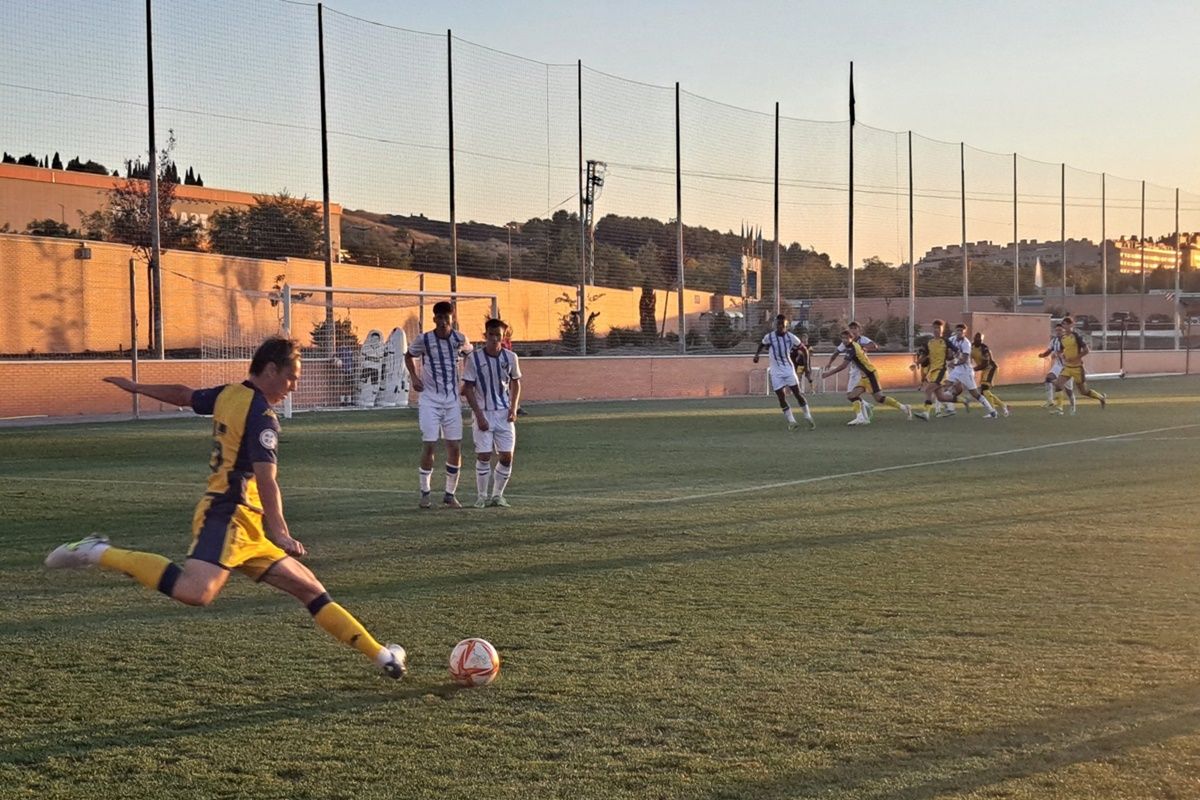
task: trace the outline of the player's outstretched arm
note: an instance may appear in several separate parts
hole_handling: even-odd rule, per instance
[[[136,394],[142,394],[172,405],[191,408],[193,389],[187,386],[179,384],[171,385],[149,384],[137,383],[120,376],[103,377],[103,381],[111,384],[125,391]]]
[[[253,468],[262,504],[264,529],[268,538],[290,556],[297,557],[306,555],[305,546],[290,535],[284,515],[281,491],[277,481],[277,464],[272,462],[255,462]]]
[[[831,369],[826,369],[823,373],[823,377],[828,377],[837,373],[845,369],[848,365],[850,363],[848,359],[843,359],[841,363],[838,366]],[[832,365],[832,359],[830,363]]]

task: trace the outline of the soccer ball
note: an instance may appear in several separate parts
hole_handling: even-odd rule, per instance
[[[495,648],[486,640],[479,638],[469,638],[459,642],[452,650],[449,661],[450,675],[455,682],[463,686],[481,686],[491,683],[499,674],[501,663],[500,658]]]

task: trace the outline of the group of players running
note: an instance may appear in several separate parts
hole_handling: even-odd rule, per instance
[[[981,331],[969,337],[967,325],[959,322],[949,336],[945,320],[937,319],[932,322],[932,336],[917,348],[911,370],[919,372],[924,408],[917,410],[883,393],[877,369],[868,354],[879,349],[877,344],[864,334],[856,321],[840,332],[840,340],[824,368],[824,378],[849,370],[847,398],[856,412],[847,425],[858,426],[872,423],[872,400],[900,411],[909,419],[927,420],[956,415],[955,403],[962,403],[968,410],[972,399],[982,406],[986,420],[1010,416],[1011,408],[992,391],[998,365]],[[787,316],[777,315],[774,328],[763,337],[752,360],[757,364],[764,350],[770,354],[768,380],[791,431],[800,426],[786,396],[790,389],[810,430],[816,425],[800,384],[806,378],[812,387],[812,354],[805,332],[798,335],[789,330]],[[1048,348],[1038,356],[1051,359],[1051,366],[1045,378],[1047,397],[1045,405],[1054,414],[1064,414],[1064,396],[1069,403],[1069,413],[1075,414],[1077,393],[1098,400],[1103,409],[1107,397],[1087,386],[1083,359],[1090,351],[1084,338],[1074,330],[1074,321],[1069,315],[1056,324]]]

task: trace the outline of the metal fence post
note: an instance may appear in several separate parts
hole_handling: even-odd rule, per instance
[[[317,3],[318,21],[319,91],[322,184],[323,192],[323,231],[324,235],[323,252],[325,282],[326,286],[333,286],[332,253],[332,234],[331,225],[328,144],[323,16],[323,3]],[[334,316],[332,292],[325,292],[325,348],[327,357],[333,358],[336,347],[336,327]]]
[[[150,254],[151,288],[153,301],[154,357],[161,359],[165,358],[165,347],[163,333],[162,287],[161,274],[161,227],[159,201],[159,168],[156,144],[153,48],[152,0],[146,0],[146,14],[147,82],[148,104],[147,112],[149,147],[149,182]]]
[[[679,333],[679,351],[681,355],[687,353],[686,342],[686,322],[684,296],[685,286],[684,263],[684,244],[682,214],[681,156],[680,119],[680,84],[676,81],[675,88],[675,128],[676,150],[676,187],[677,265]]]
[[[131,349],[131,379],[134,383],[138,382],[139,374],[138,351],[138,339],[137,330],[138,324],[136,308],[136,281],[135,260],[131,257],[128,262],[129,270],[129,288]],[[132,416],[135,420],[140,418],[139,393],[131,393]]]
[[[457,291],[458,265],[457,261],[458,251],[457,243],[455,173],[454,118],[452,63],[452,31],[447,29],[447,77],[448,99],[448,155],[449,177],[449,215],[451,247],[451,259],[450,288],[452,293]]]
[[[914,229],[914,196],[912,146],[912,130],[907,132],[908,158],[908,199],[909,267],[909,295],[908,318],[908,347],[910,351],[915,350],[915,338],[916,324],[915,320],[916,292],[916,283]]]
[[[577,62],[577,113],[578,135],[578,178],[580,257],[580,278],[578,294],[579,325],[579,355],[587,355],[587,300],[586,296],[587,276],[587,233],[584,222],[585,214],[582,103],[582,63],[580,58]]]

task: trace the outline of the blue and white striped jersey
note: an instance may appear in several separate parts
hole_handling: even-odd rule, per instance
[[[420,376],[424,386],[421,396],[421,400],[452,404],[460,401],[460,382],[459,359],[461,355],[471,353],[472,347],[465,335],[458,331],[451,331],[448,337],[444,339],[431,330],[414,338],[410,344],[408,354],[421,359]]]
[[[495,356],[488,354],[484,348],[477,348],[466,357],[463,378],[465,382],[474,386],[475,396],[480,408],[486,411],[508,410],[511,406],[510,382],[521,378],[518,357],[511,350],[503,349]]]
[[[789,331],[778,333],[772,330],[763,337],[761,344],[769,348],[771,367],[783,370],[795,370],[790,355],[793,348],[801,343],[799,338]]]

